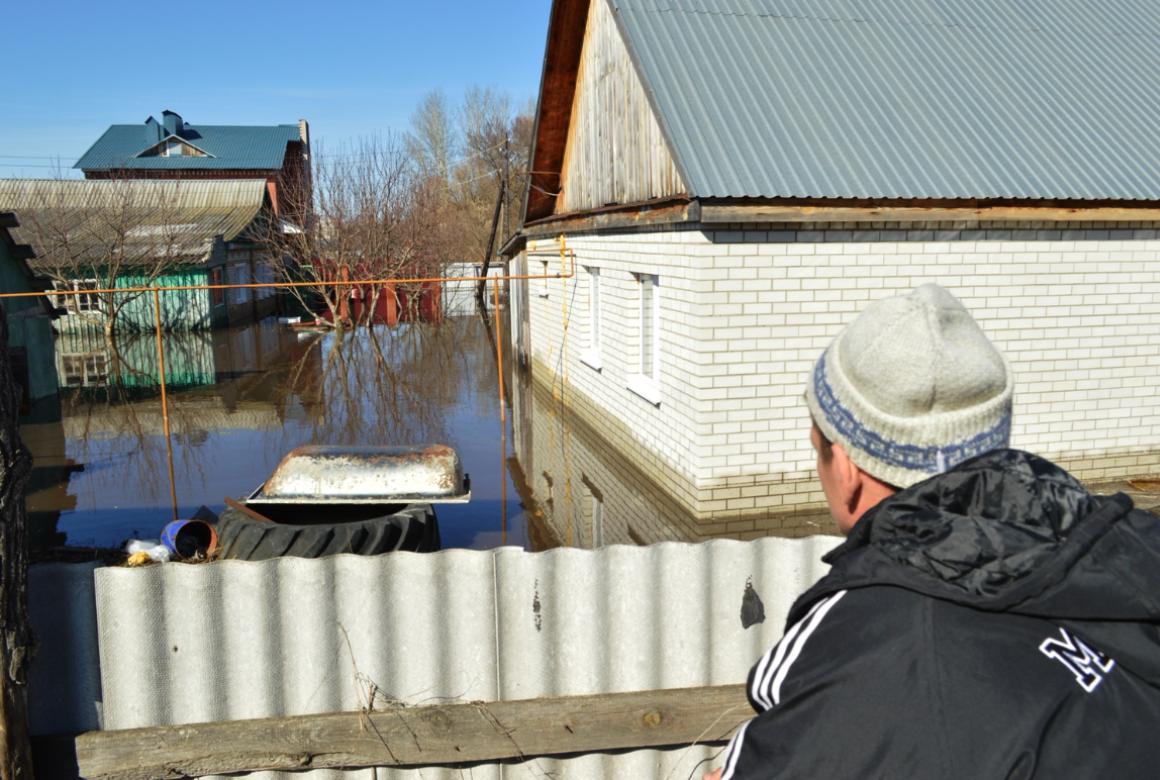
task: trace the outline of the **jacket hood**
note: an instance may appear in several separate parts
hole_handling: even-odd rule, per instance
[[[1111,621],[1160,622],[1160,523],[1152,514],[1135,509],[1127,495],[1097,496],[1088,492],[1072,475],[1040,457],[1016,450],[997,450],[982,455],[891,496],[861,518],[845,542],[825,557],[833,569],[793,607],[791,619],[824,593],[872,585],[893,585],[982,610],[1012,612],[1061,621]]]

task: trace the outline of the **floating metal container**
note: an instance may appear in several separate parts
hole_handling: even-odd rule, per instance
[[[253,506],[299,504],[359,504],[464,503],[470,500],[470,483],[456,451],[448,446],[435,444],[422,446],[357,447],[353,446],[312,445],[296,448],[286,455],[266,482],[247,498],[246,504]]]

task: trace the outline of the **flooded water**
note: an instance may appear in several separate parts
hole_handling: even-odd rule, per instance
[[[489,330],[479,317],[458,317],[437,325],[415,324],[338,334],[297,332],[272,320],[220,332],[168,334],[165,339],[174,487],[179,516],[189,516],[202,505],[219,512],[226,497],[242,498],[263,482],[287,451],[304,444],[374,445],[444,442],[457,449],[472,481],[472,500],[466,505],[440,505],[437,510],[444,547],[489,548],[505,544],[529,546],[526,516],[504,460],[510,457],[510,434],[504,448],[495,354]],[[62,334],[57,339],[55,360],[61,387],[59,416],[50,410],[22,426],[21,434],[35,457],[28,502],[33,548],[120,546],[127,538],[155,538],[174,512],[159,392],[156,347],[152,334],[119,336],[113,349],[101,334]]]
[[[650,452],[631,452],[631,438],[609,414],[587,422],[513,364],[505,344],[505,421],[503,425],[493,332],[479,316],[452,317],[437,325],[416,323],[338,333],[297,331],[273,321],[210,333],[172,333],[164,339],[171,437],[164,436],[156,342],[152,334],[120,335],[111,346],[102,333],[58,335],[53,359],[61,387],[58,402],[37,409],[21,431],[35,459],[28,500],[34,557],[59,547],[112,548],[132,538],[155,538],[172,516],[189,517],[202,506],[220,512],[227,498],[243,498],[258,488],[288,451],[305,444],[382,445],[445,443],[456,449],[471,480],[471,502],[437,506],[442,546],[482,549],[511,544],[529,549],[702,540],[707,534],[745,539],[768,533],[791,536],[833,532],[831,521],[814,513],[778,521],[773,531],[759,529],[751,519],[719,524],[725,530],[710,531],[657,483]]]

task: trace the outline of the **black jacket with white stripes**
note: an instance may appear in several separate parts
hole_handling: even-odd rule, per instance
[[[826,557],[832,571],[794,603],[783,639],[758,662],[749,676],[748,695],[759,715],[737,732],[725,755],[723,780],[758,778],[1160,778],[1160,520],[1134,507],[1128,496],[1095,497],[1059,467],[1024,452],[1005,450],[985,454],[897,494],[865,514],[844,543]]]

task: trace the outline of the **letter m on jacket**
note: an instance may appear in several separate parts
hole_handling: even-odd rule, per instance
[[[1078,637],[1070,634],[1066,629],[1060,628],[1061,638],[1049,637],[1042,642],[1039,648],[1044,655],[1063,664],[1074,675],[1077,682],[1085,692],[1091,693],[1102,681],[1115,665],[1115,661],[1096,651]]]

